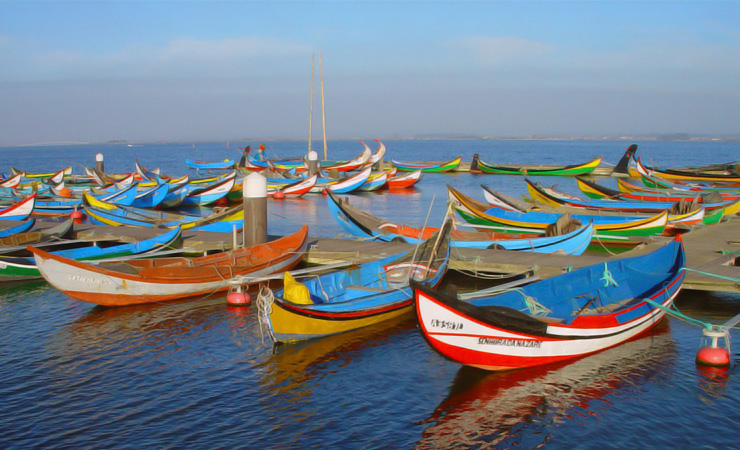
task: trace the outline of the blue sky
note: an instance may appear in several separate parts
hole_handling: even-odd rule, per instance
[[[437,134],[467,134],[487,136],[574,135],[631,135],[676,132],[707,135],[740,135],[737,118],[740,111],[740,9],[739,2],[480,1],[466,2],[317,1],[203,2],[175,1],[40,1],[26,2],[0,1],[0,145],[58,141],[167,140],[307,137],[311,57],[316,54],[315,124],[319,122],[318,53],[323,55],[328,137],[386,137]]]

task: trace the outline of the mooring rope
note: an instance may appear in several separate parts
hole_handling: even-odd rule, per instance
[[[272,305],[274,301],[274,296],[273,292],[266,283],[260,285],[260,291],[257,297],[256,301],[258,308],[258,319],[261,341],[264,342],[265,334],[270,338],[272,342],[277,342],[269,322],[269,316],[272,311]]]

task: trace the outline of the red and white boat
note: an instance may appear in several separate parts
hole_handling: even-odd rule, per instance
[[[36,194],[33,194],[28,197],[4,209],[0,210],[0,220],[13,220],[18,221],[27,219],[34,211],[36,199]]]
[[[20,183],[23,176],[25,176],[25,172],[21,172],[5,180],[1,181],[0,182],[0,187],[11,189],[17,188]]]
[[[283,194],[283,196],[291,198],[297,198],[310,191],[315,185],[318,179],[318,174],[289,184],[280,185],[269,183],[267,187],[267,195],[272,197],[279,192]]]
[[[439,292],[418,283],[411,283],[415,290],[416,311],[422,332],[432,347],[443,355],[461,364],[494,371],[517,369],[561,361],[586,355],[617,345],[650,329],[661,320],[680,290],[684,277],[685,255],[680,237],[668,244],[648,254],[595,264],[524,286],[494,291],[489,290],[460,296],[452,292]]]
[[[390,177],[387,181],[387,185],[389,189],[400,189],[413,187],[417,182],[421,180],[422,176],[422,170],[417,170],[417,171],[406,173],[399,176]]]

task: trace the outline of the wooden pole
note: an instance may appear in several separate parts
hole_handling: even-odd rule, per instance
[[[320,72],[321,94],[322,118],[323,138],[324,160],[327,160],[327,137],[326,130],[325,113],[324,94],[323,73],[322,54],[320,51],[319,55],[320,65]]]
[[[310,83],[310,99],[309,118],[309,122],[308,145],[308,149],[307,153],[311,152],[312,146],[312,126],[313,104],[313,98],[314,76],[314,57],[312,54],[312,59]]]
[[[244,247],[249,247],[267,242],[267,193],[266,178],[257,172],[253,172],[243,180],[243,195],[244,217],[243,227]]]

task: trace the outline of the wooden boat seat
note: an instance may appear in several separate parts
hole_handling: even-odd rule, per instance
[[[346,286],[345,290],[357,290],[371,292],[384,292],[388,290],[389,289],[381,288],[377,288],[368,286],[354,285],[349,285],[351,286]]]

